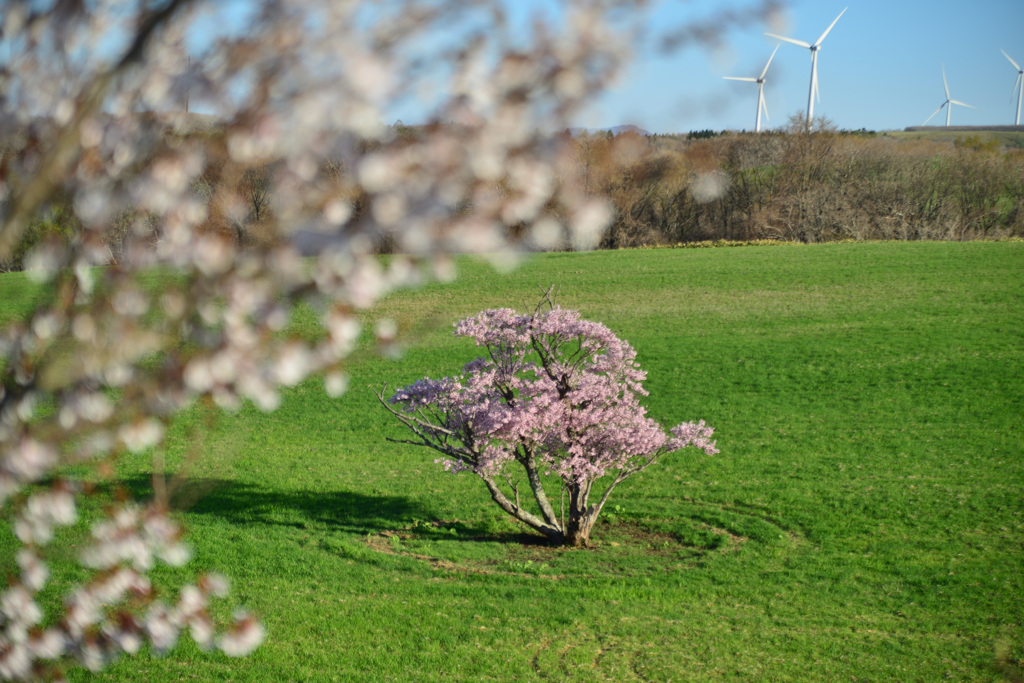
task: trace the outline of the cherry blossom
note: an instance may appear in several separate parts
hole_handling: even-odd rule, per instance
[[[709,455],[718,453],[711,428],[702,421],[683,423],[672,428],[669,435],[648,414],[638,398],[647,394],[642,385],[646,375],[637,364],[635,350],[603,324],[583,319],[578,312],[555,306],[548,290],[547,309],[521,315],[510,309],[489,309],[455,324],[455,335],[472,338],[487,354],[467,364],[460,375],[435,380],[426,378],[395,391],[386,401],[382,390],[377,397],[417,439],[397,441],[427,447],[446,455],[434,461],[453,473],[471,471],[483,480],[495,502],[506,512],[559,544],[586,545],[596,520],[614,488],[628,477],[645,469],[665,455],[692,446]],[[555,476],[570,505],[555,512],[541,475]],[[518,482],[523,476],[532,494],[537,514],[521,506]],[[595,482],[604,477],[611,479],[598,501],[592,503],[589,497]]]

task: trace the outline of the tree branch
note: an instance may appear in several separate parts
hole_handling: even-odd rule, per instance
[[[547,522],[553,526],[559,526],[558,518],[555,513],[545,492],[536,461],[536,457],[532,450],[526,450],[524,459],[522,463],[527,473],[528,481],[537,503]]]
[[[485,483],[492,498],[499,507],[507,513],[543,534],[554,542],[559,543],[563,542],[564,538],[563,530],[557,524],[551,524],[531,513],[512,503],[502,492],[491,477],[484,475],[480,475]]]
[[[420,428],[443,433],[454,438],[460,438],[459,434],[452,430],[424,419],[419,418],[412,415],[394,410],[383,397],[383,392],[386,387],[386,383],[379,392],[371,387],[371,390],[376,396],[381,404],[393,415],[411,429],[414,429],[414,425],[419,426]]]

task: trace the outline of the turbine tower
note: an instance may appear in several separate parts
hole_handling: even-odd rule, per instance
[[[817,54],[822,42],[848,8],[848,7],[843,10],[829,26],[813,44],[771,33],[766,33],[765,35],[809,49],[811,52],[811,72],[807,112],[807,124],[809,128],[813,119],[813,112],[815,97],[820,101],[820,93],[818,88],[817,65]]]
[[[1024,96],[1024,71],[1004,50],[1000,50],[1018,72],[1017,78],[1015,82],[1014,88],[1011,92],[1011,101],[1014,90],[1017,92],[1017,105],[1015,121],[1015,125],[1019,126],[1020,122],[1022,99]]]
[[[767,109],[763,93],[763,88],[766,73],[777,51],[779,46],[776,47],[763,69],[759,77],[755,78],[749,77],[723,77],[723,79],[758,83],[758,100],[755,124],[755,132],[761,132],[761,114],[763,109],[766,118],[770,120]]]
[[[963,106],[977,110],[977,108],[963,102],[951,99],[949,88],[945,73],[943,63],[942,71],[946,100],[925,121],[923,125],[927,124],[929,120],[939,113],[943,107],[946,107],[946,127],[950,126],[951,110],[953,104]]]

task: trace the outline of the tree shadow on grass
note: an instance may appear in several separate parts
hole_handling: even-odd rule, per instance
[[[196,477],[177,480],[170,495],[171,509],[192,516],[210,516],[241,526],[274,526],[308,530],[340,531],[360,536],[384,536],[407,540],[481,543],[495,543],[522,549],[561,549],[547,538],[524,528],[499,528],[482,520],[440,519],[434,510],[409,497],[393,495],[369,495],[354,491],[304,490],[284,490],[221,478]],[[691,513],[685,516],[698,523],[699,530],[710,529],[710,539],[674,538],[674,542],[700,553],[713,552],[726,543],[726,535],[738,543],[748,540],[742,529],[730,534],[730,521]],[[648,529],[631,522],[614,523],[607,519],[608,527],[600,526],[595,532],[595,549],[601,546],[605,535],[612,545],[650,545],[655,539],[664,545],[668,536],[657,529]],[[137,500],[150,500],[154,495],[151,477],[138,474],[111,484],[107,491],[112,495],[119,486]],[[781,531],[772,527],[777,537]]]
[[[177,481],[169,497],[172,510],[190,515],[213,516],[234,524],[284,526],[299,528],[329,528],[362,535],[378,533],[412,524],[415,520],[431,518],[432,512],[405,496],[368,495],[352,491],[280,490],[232,480],[199,477]],[[150,477],[144,475],[121,480],[118,484],[138,500],[152,499],[154,493]]]
[[[346,532],[362,536],[399,533],[424,539],[472,542],[492,542],[523,546],[547,546],[551,544],[544,536],[524,530],[501,530],[463,520],[441,520],[433,510],[405,496],[385,495],[369,495],[354,491],[286,490],[268,488],[250,483],[218,478],[197,477],[180,479],[169,495],[172,510],[190,515],[211,516],[239,525],[287,526],[299,529],[320,528]],[[144,474],[122,480],[116,483],[138,501],[151,499],[154,494],[151,478]]]

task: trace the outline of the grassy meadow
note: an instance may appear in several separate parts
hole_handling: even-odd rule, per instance
[[[406,349],[399,359],[381,358],[367,341],[353,360],[350,392],[332,401],[315,380],[291,389],[279,411],[267,415],[250,406],[230,415],[196,407],[173,423],[164,454],[181,478],[174,499],[195,551],[187,568],[156,572],[170,583],[214,568],[232,577],[232,599],[261,615],[268,632],[266,643],[245,660],[201,652],[186,637],[171,655],[127,657],[96,677],[72,671],[71,680],[222,681],[618,681],[759,680],[1012,681],[1024,668],[1024,243],[948,243],[918,242],[541,254],[505,276],[474,260],[460,260],[458,280],[393,294],[371,313],[397,320]],[[477,353],[469,341],[451,336],[451,323],[486,307],[528,306],[552,282],[561,286],[560,303],[604,323],[634,346],[648,375],[650,413],[667,426],[701,417],[717,428],[719,455],[679,452],[619,487],[595,529],[593,549],[553,549],[504,516],[472,475],[449,476],[433,463],[434,452],[384,441],[403,435],[367,388],[454,373]],[[14,274],[0,276],[0,317],[19,315],[37,293]],[[142,497],[150,486],[150,459],[125,459],[120,475]],[[0,527],[0,571],[13,568],[11,532]],[[295,319],[293,333],[312,334],[312,313]],[[60,599],[60,581],[76,570],[59,568],[51,596]]]

